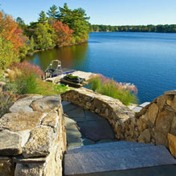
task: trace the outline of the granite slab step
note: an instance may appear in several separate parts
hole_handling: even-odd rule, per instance
[[[150,146],[154,146],[153,144],[149,144],[133,142],[121,141],[117,142],[113,142],[99,143],[92,145],[84,146],[70,150],[67,151],[68,154],[75,153],[79,153],[100,151],[100,150],[103,151],[107,151],[105,150],[109,151],[110,149],[113,150],[118,150],[134,148],[146,147]]]
[[[92,174],[92,175],[96,175],[98,173],[104,173],[115,172],[115,175],[117,175],[119,171],[125,171],[133,169],[138,169],[155,167],[169,165],[174,165],[176,164],[176,160],[171,156],[167,149],[163,146],[154,146],[150,145],[152,146],[134,148],[136,147],[122,149],[120,150],[114,150],[110,147],[108,151],[107,150],[105,151],[102,149],[98,151],[93,151],[93,150],[89,152],[71,153],[65,155],[64,164],[64,172],[65,176],[69,176],[74,175],[74,176],[83,175],[81,176]],[[145,174],[140,173],[143,175]]]

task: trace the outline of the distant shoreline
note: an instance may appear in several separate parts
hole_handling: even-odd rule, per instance
[[[168,25],[169,24],[161,25],[162,24],[158,25],[128,25],[118,26],[104,25],[100,25],[94,24],[96,25],[91,25],[91,32],[146,32],[163,33],[176,33],[176,24],[172,24]]]

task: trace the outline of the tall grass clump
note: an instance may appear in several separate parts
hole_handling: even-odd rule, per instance
[[[97,76],[92,78],[89,82],[90,88],[96,92],[100,93],[101,94],[109,96],[113,98],[118,99],[125,105],[128,105],[132,103],[137,103],[137,98],[136,93],[137,95],[137,89],[133,84],[125,83],[120,83],[116,82],[112,79],[107,78],[101,75],[99,75]]]
[[[9,81],[6,85],[6,90],[18,94],[33,94],[50,95],[54,95],[62,93],[67,90],[67,87],[62,85],[53,85],[52,83],[46,82],[43,81],[42,78],[44,75],[43,71],[37,66],[33,65],[28,62],[23,62],[21,63],[17,63],[13,64],[10,68],[11,70],[8,75]]]

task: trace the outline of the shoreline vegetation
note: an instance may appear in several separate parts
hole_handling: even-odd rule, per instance
[[[103,25],[93,24],[95,25],[91,25],[91,32],[148,32],[165,33],[176,33],[176,24],[172,24],[168,25],[170,24],[160,25],[162,24],[156,25],[125,25],[115,26],[107,25]]]
[[[6,14],[2,11],[0,11],[0,56],[0,69],[4,70],[10,65],[14,62],[18,62],[24,58],[28,55],[31,55],[36,52],[55,48],[56,47],[61,48],[59,47],[70,46],[80,44],[88,41],[88,37],[90,30],[90,25],[88,21],[89,20],[83,8],[79,8],[71,10],[65,2],[64,7],[58,7],[54,5],[46,12],[42,11],[39,13],[39,17],[37,22],[32,22],[28,25],[25,24],[21,17],[19,17],[15,20],[11,16]]]
[[[66,3],[65,3],[63,7],[58,7],[54,4],[47,12],[43,11],[40,11],[38,21],[32,22],[28,25],[26,25],[20,16],[15,21],[12,16],[5,14],[4,11],[0,11],[0,78],[5,70],[10,67],[12,71],[5,83],[6,92],[9,92],[13,94],[34,94],[36,93],[44,95],[59,94],[67,90],[67,87],[62,85],[52,85],[43,81],[40,77],[43,74],[39,68],[24,62],[20,63],[27,55],[32,55],[36,52],[68,46],[78,45],[88,41],[89,32],[164,32],[171,33],[176,32],[176,25],[138,25],[134,26],[130,25],[122,26],[98,25],[91,25],[89,22],[89,18],[84,9],[80,8],[74,9],[70,9]],[[119,99],[125,104],[137,102],[137,98],[134,90],[129,90],[124,87],[125,86],[113,80],[100,76],[100,77],[90,81],[93,91]]]
[[[55,5],[49,8],[48,12],[40,11],[38,21],[32,22],[28,25],[26,25],[21,17],[18,17],[15,21],[12,16],[5,14],[4,11],[0,11],[0,61],[0,69],[5,70],[11,63],[15,62],[19,62],[24,59],[28,55],[32,55],[36,52],[60,47],[78,45],[84,43],[88,41],[89,32],[163,32],[172,33],[176,32],[176,24],[168,25],[130,25],[121,26],[99,25],[91,25],[89,22],[89,18],[86,13],[84,9],[80,8],[74,9],[70,9],[66,3],[62,6],[64,7],[59,7]]]

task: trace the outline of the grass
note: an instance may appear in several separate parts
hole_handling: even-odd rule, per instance
[[[137,94],[137,89],[134,85],[130,84],[120,83],[114,81],[114,80],[107,78],[106,78],[101,75],[98,76],[93,78],[89,81],[90,88],[95,91],[101,94],[109,96],[113,98],[118,99],[125,105],[128,105],[132,103],[137,103],[137,99],[136,92]]]
[[[8,74],[8,79],[4,79],[3,72],[0,71],[0,81],[2,81],[6,83],[4,87],[2,92],[0,92],[0,117],[4,115],[4,114],[8,112],[9,108],[17,99],[20,95],[25,94],[31,94],[52,95],[57,95],[62,93],[70,89],[66,86],[61,84],[62,85],[55,85],[49,82],[45,82],[40,78],[43,76],[43,72],[39,69],[41,68],[35,66],[28,63],[16,63],[18,64],[14,64],[11,68],[12,69]]]
[[[6,90],[12,92],[16,94],[32,94],[51,95],[57,95],[62,93],[68,90],[68,87],[67,87],[63,85],[55,85],[49,82],[44,82],[41,78],[44,74],[39,67],[36,66],[26,62],[22,63],[17,63],[12,65],[11,67],[12,71],[9,74],[9,78],[5,88]]]

